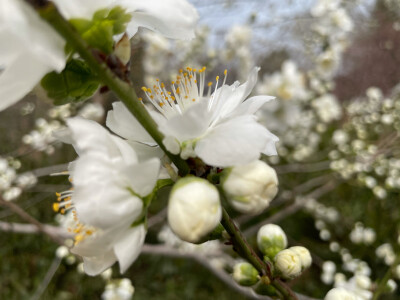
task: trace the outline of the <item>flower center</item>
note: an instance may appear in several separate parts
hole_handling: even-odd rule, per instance
[[[169,91],[165,88],[165,84],[156,79],[157,83],[152,88],[142,87],[143,90],[147,98],[153,105],[156,109],[168,119],[178,114],[182,114],[186,110],[195,103],[205,100],[202,99],[209,99],[209,109],[211,106],[213,101],[213,97],[210,98],[213,82],[207,84],[208,88],[207,95],[204,95],[205,87],[205,73],[206,67],[199,69],[194,69],[187,67],[185,72],[182,68],[179,72],[180,73],[176,78],[176,80],[171,82],[171,91]],[[224,76],[223,85],[225,84],[227,75],[227,70],[224,70]],[[218,88],[219,76],[217,76],[215,90]]]

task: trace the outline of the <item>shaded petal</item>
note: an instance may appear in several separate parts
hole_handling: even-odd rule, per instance
[[[113,110],[109,111],[107,115],[106,125],[115,133],[124,138],[129,140],[136,141],[144,143],[155,144],[155,142],[151,136],[147,132],[143,127],[137,120],[128,110],[125,105],[121,102],[113,102]]]
[[[196,143],[195,150],[196,154],[206,163],[213,166],[225,167],[249,163],[259,158],[261,152],[265,151],[266,145],[271,145],[271,138],[273,141],[276,137],[269,132],[265,127],[257,123],[253,115],[246,115],[232,119],[220,124],[208,132],[207,135]]]
[[[121,273],[124,273],[137,258],[140,253],[145,240],[146,232],[144,225],[140,225],[129,229],[121,236],[119,238],[114,245],[114,251],[119,263]]]
[[[106,253],[112,250],[112,246],[118,232],[110,231],[103,232],[98,230],[93,235],[88,237],[82,241],[76,244],[71,250],[72,253],[77,255],[89,257],[102,256]]]
[[[111,135],[108,131],[95,121],[85,119],[79,117],[68,119],[67,124],[71,130],[74,143],[74,147],[79,156],[90,153],[101,153],[110,157],[120,157],[122,154],[127,163],[137,162],[137,157],[135,152],[127,143],[125,146],[123,140]]]
[[[27,55],[31,57],[35,56],[36,60],[47,66],[51,70],[61,71],[64,67],[66,61],[64,49],[65,41],[61,37],[52,27],[39,17],[33,8],[22,0],[2,0],[0,4],[1,5],[0,14],[0,39],[8,42],[9,39],[3,39],[5,34],[14,36],[10,41],[10,45],[1,47],[3,50],[6,46],[10,51],[14,45],[13,52],[17,53],[20,59],[22,55]],[[14,42],[16,38],[20,41],[18,43]],[[26,75],[23,72],[20,76]],[[8,64],[3,61],[2,63]]]
[[[63,0],[52,0],[60,11],[63,16],[67,19],[74,18],[79,18],[92,19],[93,14],[97,11],[101,9],[112,7],[113,5],[117,5],[115,0],[68,0],[69,1]]]
[[[171,0],[167,1],[163,0],[118,0],[117,3],[132,12],[132,19],[127,28],[128,34],[131,38],[136,33],[139,27],[144,27],[160,33],[169,38],[182,39],[190,39],[194,37],[194,30],[199,17],[195,8],[187,0]]]
[[[44,64],[29,53],[19,56],[11,65],[6,66],[5,70],[0,73],[0,111],[14,104],[26,95],[36,86],[43,76],[53,69]]]
[[[158,158],[154,158],[141,163],[139,163],[134,165],[128,166],[120,173],[126,176],[125,177],[130,188],[142,197],[146,196],[151,193],[157,181],[160,169],[160,161]]]
[[[78,216],[83,223],[104,229],[112,227],[124,220],[128,222],[134,221],[141,213],[143,206],[142,200],[131,194],[128,189],[128,180],[121,173],[121,168],[116,166],[115,162],[98,154],[90,154],[92,155],[81,156],[76,162],[73,174],[74,186],[74,190],[73,199]]]
[[[125,141],[135,150],[137,157],[138,155],[138,161],[144,161],[155,157],[161,159],[164,155],[164,153],[158,145],[150,145],[132,141],[127,140],[129,141]]]
[[[85,273],[91,276],[95,276],[98,275],[113,265],[117,260],[117,259],[113,251],[112,250],[102,255],[93,257],[83,257],[83,266]]]
[[[170,119],[166,121],[166,123],[161,126],[159,124],[159,130],[167,136],[171,136],[176,138],[181,142],[192,139],[197,138],[205,133],[208,127],[210,122],[211,116],[208,112],[208,103],[205,101],[193,105],[186,110],[183,114],[178,114]]]

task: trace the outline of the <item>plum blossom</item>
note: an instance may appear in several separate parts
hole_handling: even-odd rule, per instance
[[[159,82],[151,88],[143,88],[147,98],[157,110],[149,110],[160,130],[165,136],[164,143],[168,150],[175,154],[179,153],[184,160],[190,157],[199,157],[207,164],[219,167],[224,167],[245,164],[257,160],[261,154],[272,155],[276,154],[275,144],[279,139],[258,122],[254,114],[262,105],[274,98],[269,96],[257,96],[246,99],[256,84],[259,68],[254,68],[244,84],[237,82],[231,85],[225,85],[226,73],[222,86],[218,88],[219,76],[217,76],[217,83],[214,91],[211,95],[212,82],[208,84],[208,93],[205,92],[205,68],[199,70],[188,68],[186,72],[182,70],[176,81],[172,82],[172,92],[167,91],[164,84]],[[126,139],[154,145],[153,140],[130,114],[122,103],[113,103],[113,110],[108,113],[107,126],[113,131]]]
[[[60,201],[54,204],[54,208],[62,213],[66,210],[71,210],[74,217],[69,229],[75,236],[75,244],[71,252],[83,257],[85,273],[96,276],[118,261],[123,274],[138,256],[145,239],[146,231],[145,225],[141,221],[144,208],[142,198],[149,194],[155,185],[158,176],[160,165],[159,159],[155,158],[140,163],[135,150],[127,143],[118,137],[112,135],[96,122],[79,118],[66,120],[70,133],[69,138],[80,158],[70,164],[69,170],[73,185],[73,190],[58,194]]]

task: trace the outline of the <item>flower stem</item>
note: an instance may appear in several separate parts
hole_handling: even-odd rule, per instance
[[[27,0],[36,9],[40,16],[56,30],[80,56],[97,75],[102,82],[106,85],[114,92],[151,136],[176,166],[180,170],[180,174],[184,175],[189,172],[189,168],[186,162],[177,155],[170,153],[165,147],[163,143],[164,136],[158,129],[157,125],[141,102],[139,101],[135,92],[131,85],[118,78],[108,67],[98,55],[89,46],[81,37],[67,20],[64,19],[55,6],[50,2],[45,1],[39,5],[35,5],[35,1]]]
[[[248,260],[262,275],[267,277],[271,283],[272,286],[282,295],[282,299],[289,300],[297,300],[297,297],[289,287],[279,279],[273,277],[271,266],[269,263],[264,263],[248,243],[241,232],[237,227],[225,209],[223,207],[222,214],[222,218],[221,223],[225,229],[231,237],[234,249],[244,258]]]

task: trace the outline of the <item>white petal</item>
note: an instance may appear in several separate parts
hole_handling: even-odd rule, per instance
[[[100,256],[90,257],[83,257],[83,266],[85,273],[91,276],[95,276],[98,275],[113,265],[116,261],[117,260],[115,255],[113,251],[110,251]]]
[[[15,39],[19,39],[21,45],[12,50],[20,55],[28,53],[28,56],[35,56],[37,61],[41,61],[44,65],[48,66],[50,70],[60,71],[64,68],[66,60],[64,50],[65,41],[59,35],[52,27],[40,18],[33,8],[22,0],[0,0],[1,7],[0,12],[0,29],[1,35],[6,34],[13,34]],[[17,44],[10,42],[15,46]],[[19,74],[23,75],[24,73]]]
[[[213,106],[212,110],[215,111],[213,119],[215,119],[215,114],[218,114],[219,119],[223,118],[229,114],[233,111],[246,99],[253,89],[257,81],[259,67],[254,67],[250,73],[246,82],[241,85],[237,87],[237,82],[231,86],[224,86],[217,90],[214,97],[216,102]]]
[[[124,220],[128,222],[133,222],[141,213],[143,205],[142,200],[133,195],[129,192],[126,178],[120,174],[120,166],[116,165],[115,161],[108,159],[97,154],[92,154],[80,157],[76,162],[74,172],[74,190],[73,199],[78,216],[81,221],[86,224],[105,229],[114,226]]]
[[[139,27],[144,27],[160,33],[169,38],[184,39],[190,39],[194,37],[194,29],[199,17],[195,8],[186,0],[171,0],[167,1],[163,0],[119,0],[117,3],[132,12],[132,19],[128,26],[128,33],[130,37],[136,33]]]
[[[136,193],[143,197],[148,195],[153,189],[157,181],[160,169],[160,161],[158,158],[154,158],[147,161],[126,167],[124,170],[121,170],[121,174],[125,175],[126,180],[129,187],[133,189]]]
[[[52,0],[60,11],[63,16],[68,19],[73,18],[79,18],[92,19],[93,14],[98,10],[111,7],[115,0],[68,0],[69,1],[63,0]]]
[[[155,157],[160,159],[164,156],[164,152],[161,149],[161,148],[156,145],[150,145],[132,141],[127,140],[129,141],[125,141],[135,150],[137,157],[138,155],[138,161],[144,161]]]
[[[130,163],[137,161],[137,157],[133,149],[123,145],[123,141],[120,139],[111,135],[108,131],[99,124],[94,121],[76,117],[77,118],[67,119],[67,125],[71,130],[74,141],[74,146],[76,151],[80,156],[89,153],[101,153],[110,157],[119,157],[123,154],[126,161]]]
[[[124,138],[129,140],[134,141],[151,144],[155,144],[155,141],[153,139],[136,119],[128,110],[125,105],[121,102],[113,102],[113,110],[109,111],[107,117],[106,125],[115,133]]]
[[[230,117],[244,115],[248,115],[253,114],[259,110],[264,104],[270,101],[275,99],[275,97],[269,96],[256,96],[248,99],[243,102],[230,114],[227,116]]]
[[[165,124],[159,125],[159,130],[166,136],[171,136],[176,138],[181,142],[199,137],[200,136],[205,133],[209,125],[211,116],[208,112],[208,103],[205,101],[193,105],[185,111],[182,115],[178,114],[167,121]]]
[[[49,66],[45,65],[34,57],[29,54],[31,53],[27,53],[19,57],[10,65],[8,65],[4,71],[0,73],[0,111],[3,110],[17,102],[30,92],[39,82],[45,74],[52,70]]]
[[[88,237],[75,245],[71,250],[72,253],[77,255],[89,257],[102,256],[106,253],[112,250],[112,246],[117,234],[120,233],[115,231],[110,231],[102,232],[96,231],[93,235]]]
[[[270,145],[275,137],[264,127],[255,121],[254,116],[248,115],[235,118],[220,124],[213,129],[203,138],[196,143],[195,152],[203,161],[212,166],[225,167],[249,163],[259,158],[261,152],[265,150],[267,144]]]
[[[145,226],[141,225],[128,229],[118,240],[114,245],[114,251],[119,263],[121,273],[124,273],[136,259],[140,253],[145,240],[146,232]]]

